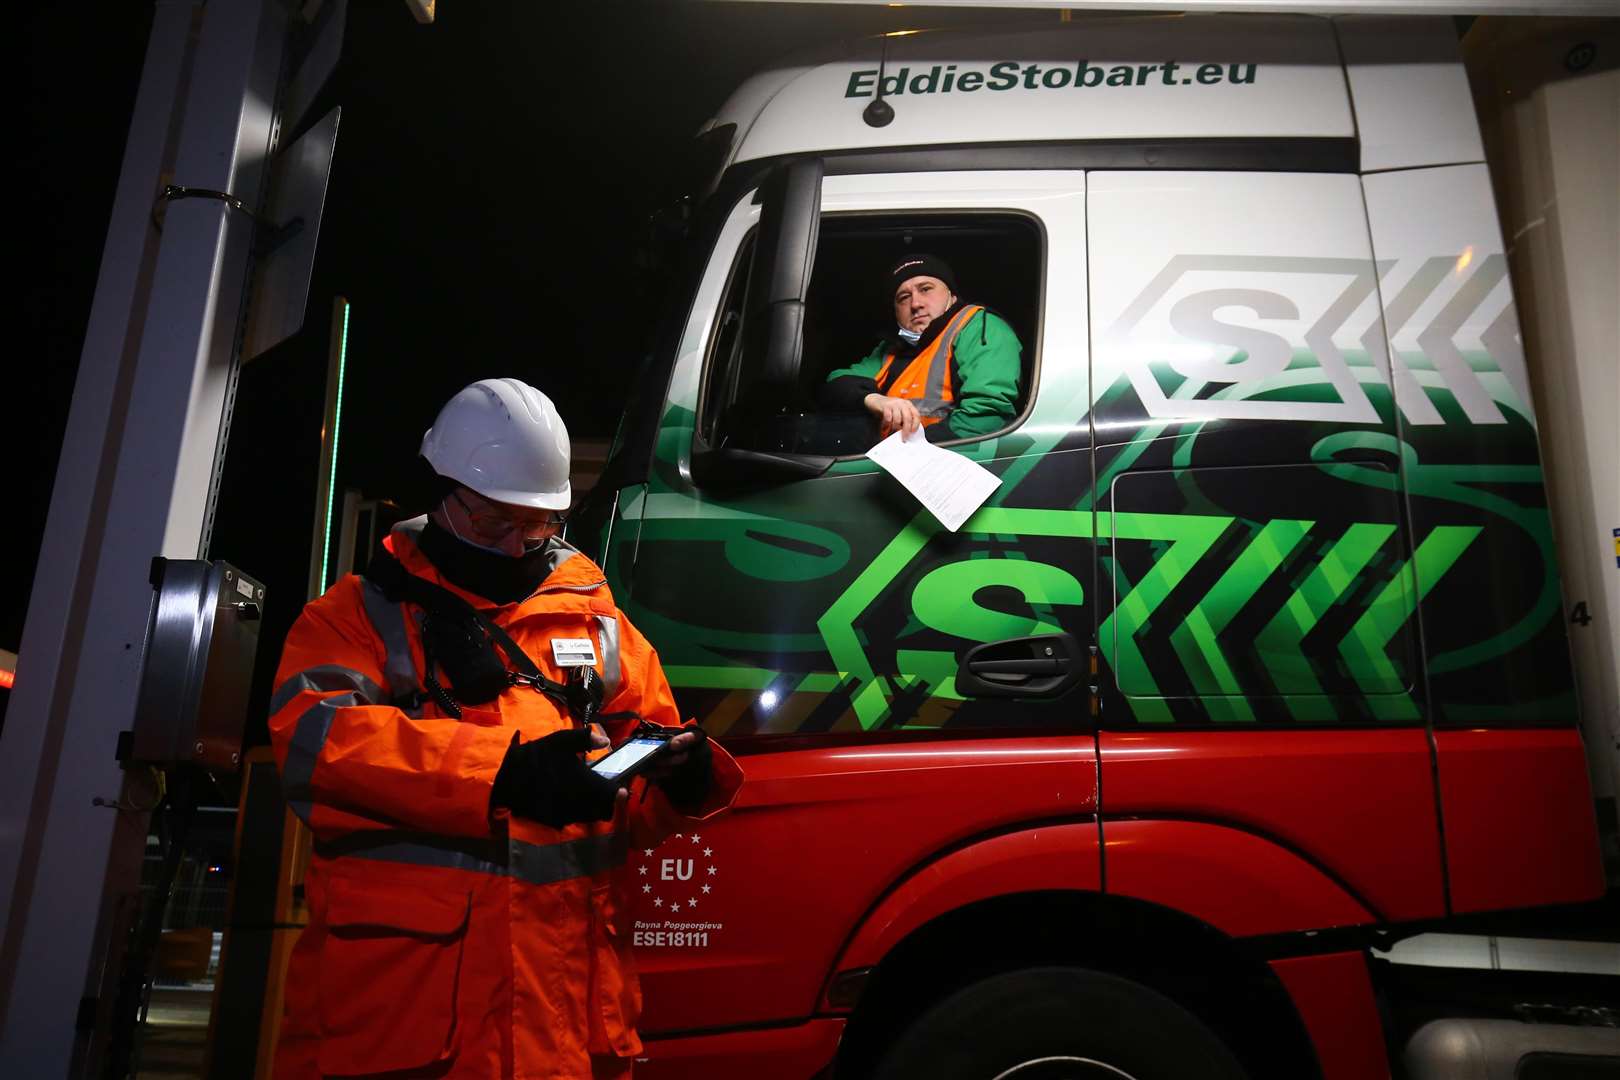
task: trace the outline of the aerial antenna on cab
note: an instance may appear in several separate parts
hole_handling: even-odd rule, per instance
[[[881,41],[880,67],[875,96],[862,112],[863,120],[870,126],[876,128],[884,127],[891,123],[895,116],[895,111],[883,97],[883,86],[886,69],[887,48],[890,35],[884,34]]]

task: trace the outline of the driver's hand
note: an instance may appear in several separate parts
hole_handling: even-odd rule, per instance
[[[903,431],[908,438],[921,427],[921,415],[910,400],[874,393],[866,396],[864,403],[867,409],[877,416],[881,423],[880,437],[886,437],[896,431]]]

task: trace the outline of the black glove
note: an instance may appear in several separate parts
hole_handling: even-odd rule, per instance
[[[491,798],[492,807],[508,807],[512,813],[558,829],[570,823],[611,820],[619,784],[593,772],[578,755],[590,748],[591,730],[582,728],[560,731],[527,743],[516,741],[509,747],[495,780]]]
[[[708,793],[712,782],[712,766],[713,754],[705,731],[700,727],[692,726],[682,730],[694,732],[698,738],[687,753],[687,760],[657,781],[672,804],[678,808],[694,808],[700,805]]]

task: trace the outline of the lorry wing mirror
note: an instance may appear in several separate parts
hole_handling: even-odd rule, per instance
[[[745,377],[730,410],[748,418],[748,426],[766,445],[754,446],[750,437],[741,448],[723,438],[713,447],[701,434],[694,438],[692,466],[694,480],[702,486],[742,488],[819,476],[833,463],[831,456],[798,454],[763,434],[790,418],[783,413],[797,395],[808,292],[818,240],[824,165],[820,159],[803,159],[774,170],[760,186],[761,218],[748,277],[742,333]]]
[[[817,246],[824,165],[820,158],[797,160],[774,172],[761,187],[762,209],[758,240],[748,288],[749,308],[745,320],[747,354],[757,358],[756,405],[779,408],[787,403],[796,388],[802,355],[806,302]]]

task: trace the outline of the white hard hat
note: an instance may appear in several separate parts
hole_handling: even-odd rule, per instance
[[[571,447],[568,432],[552,401],[544,394],[515,378],[483,379],[464,388],[446,403],[423,438],[420,452],[437,474],[452,479],[493,501],[542,509],[563,510],[571,504],[570,471]]]

